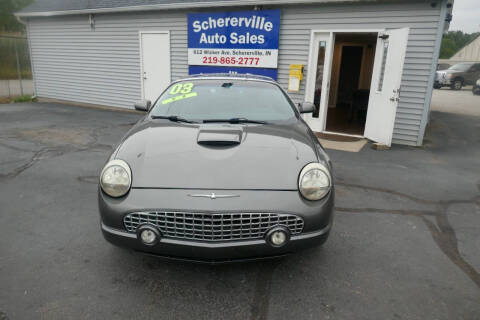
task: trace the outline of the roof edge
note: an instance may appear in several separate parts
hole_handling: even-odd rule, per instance
[[[168,4],[160,4],[146,5],[130,6],[107,8],[81,9],[74,10],[52,11],[28,12],[18,12],[13,15],[20,18],[25,17],[44,17],[70,15],[105,13],[111,13],[132,12],[154,10],[169,10],[195,8],[222,7],[245,6],[272,5],[295,4],[307,4],[330,3],[346,3],[369,2],[377,2],[380,0],[307,0],[245,0],[219,1],[209,0],[211,1],[199,2],[191,2]]]

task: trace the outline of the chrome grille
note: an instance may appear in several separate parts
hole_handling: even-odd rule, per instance
[[[138,212],[127,214],[124,218],[124,224],[127,231],[134,233],[138,225],[145,223],[149,223],[158,227],[164,237],[189,240],[218,241],[256,239],[261,239],[267,230],[274,226],[281,225],[287,227],[293,235],[301,233],[304,225],[303,219],[295,215],[289,214],[267,213],[199,213],[177,212],[149,211],[147,212]]]

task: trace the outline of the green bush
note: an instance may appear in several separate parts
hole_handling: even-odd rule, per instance
[[[36,101],[36,99],[32,99],[32,96],[30,95],[26,95],[22,96],[18,96],[13,98],[13,102],[17,103],[24,102],[29,102]]]
[[[22,95],[24,96],[8,97],[0,97],[0,104],[8,104],[14,102],[14,103],[29,102],[36,102],[37,100],[37,98],[32,98],[32,96],[30,95]]]

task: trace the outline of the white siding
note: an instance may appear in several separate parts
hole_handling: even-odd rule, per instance
[[[31,19],[29,23],[29,34],[31,39],[32,59],[34,64],[37,96],[119,107],[132,108],[134,102],[141,99],[139,31],[154,30],[169,30],[171,43],[171,70],[173,79],[187,75],[186,54],[187,42],[186,27],[186,14],[177,12],[148,12],[150,13],[95,15],[95,29],[91,29],[86,15]]]
[[[29,32],[37,93],[38,97],[44,97],[129,108],[141,97],[139,40],[138,35],[139,30],[169,30],[171,38],[171,61],[172,81],[188,75],[187,58],[187,11],[152,11],[115,14],[99,14],[95,16],[95,29],[91,30],[87,15],[69,16],[46,18],[33,18],[29,20]],[[303,6],[283,6],[282,10],[278,80],[286,88],[290,63],[307,65],[311,29],[374,29],[411,27],[402,84],[401,99],[398,108],[393,139],[394,143],[416,145],[427,95],[431,94],[429,83],[440,17],[440,7],[432,8],[429,2],[424,3]],[[297,101],[303,100],[305,84],[302,80],[300,93],[291,95]],[[237,8],[227,8],[232,11]]]

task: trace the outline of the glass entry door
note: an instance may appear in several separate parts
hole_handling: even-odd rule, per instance
[[[331,69],[333,53],[334,34],[330,32],[323,33],[314,33],[312,38],[310,63],[309,64],[311,69],[313,65],[313,70],[308,69],[307,99],[315,104],[316,108],[312,114],[305,115],[304,118],[313,131],[321,132],[325,129],[326,115],[327,114]]]

